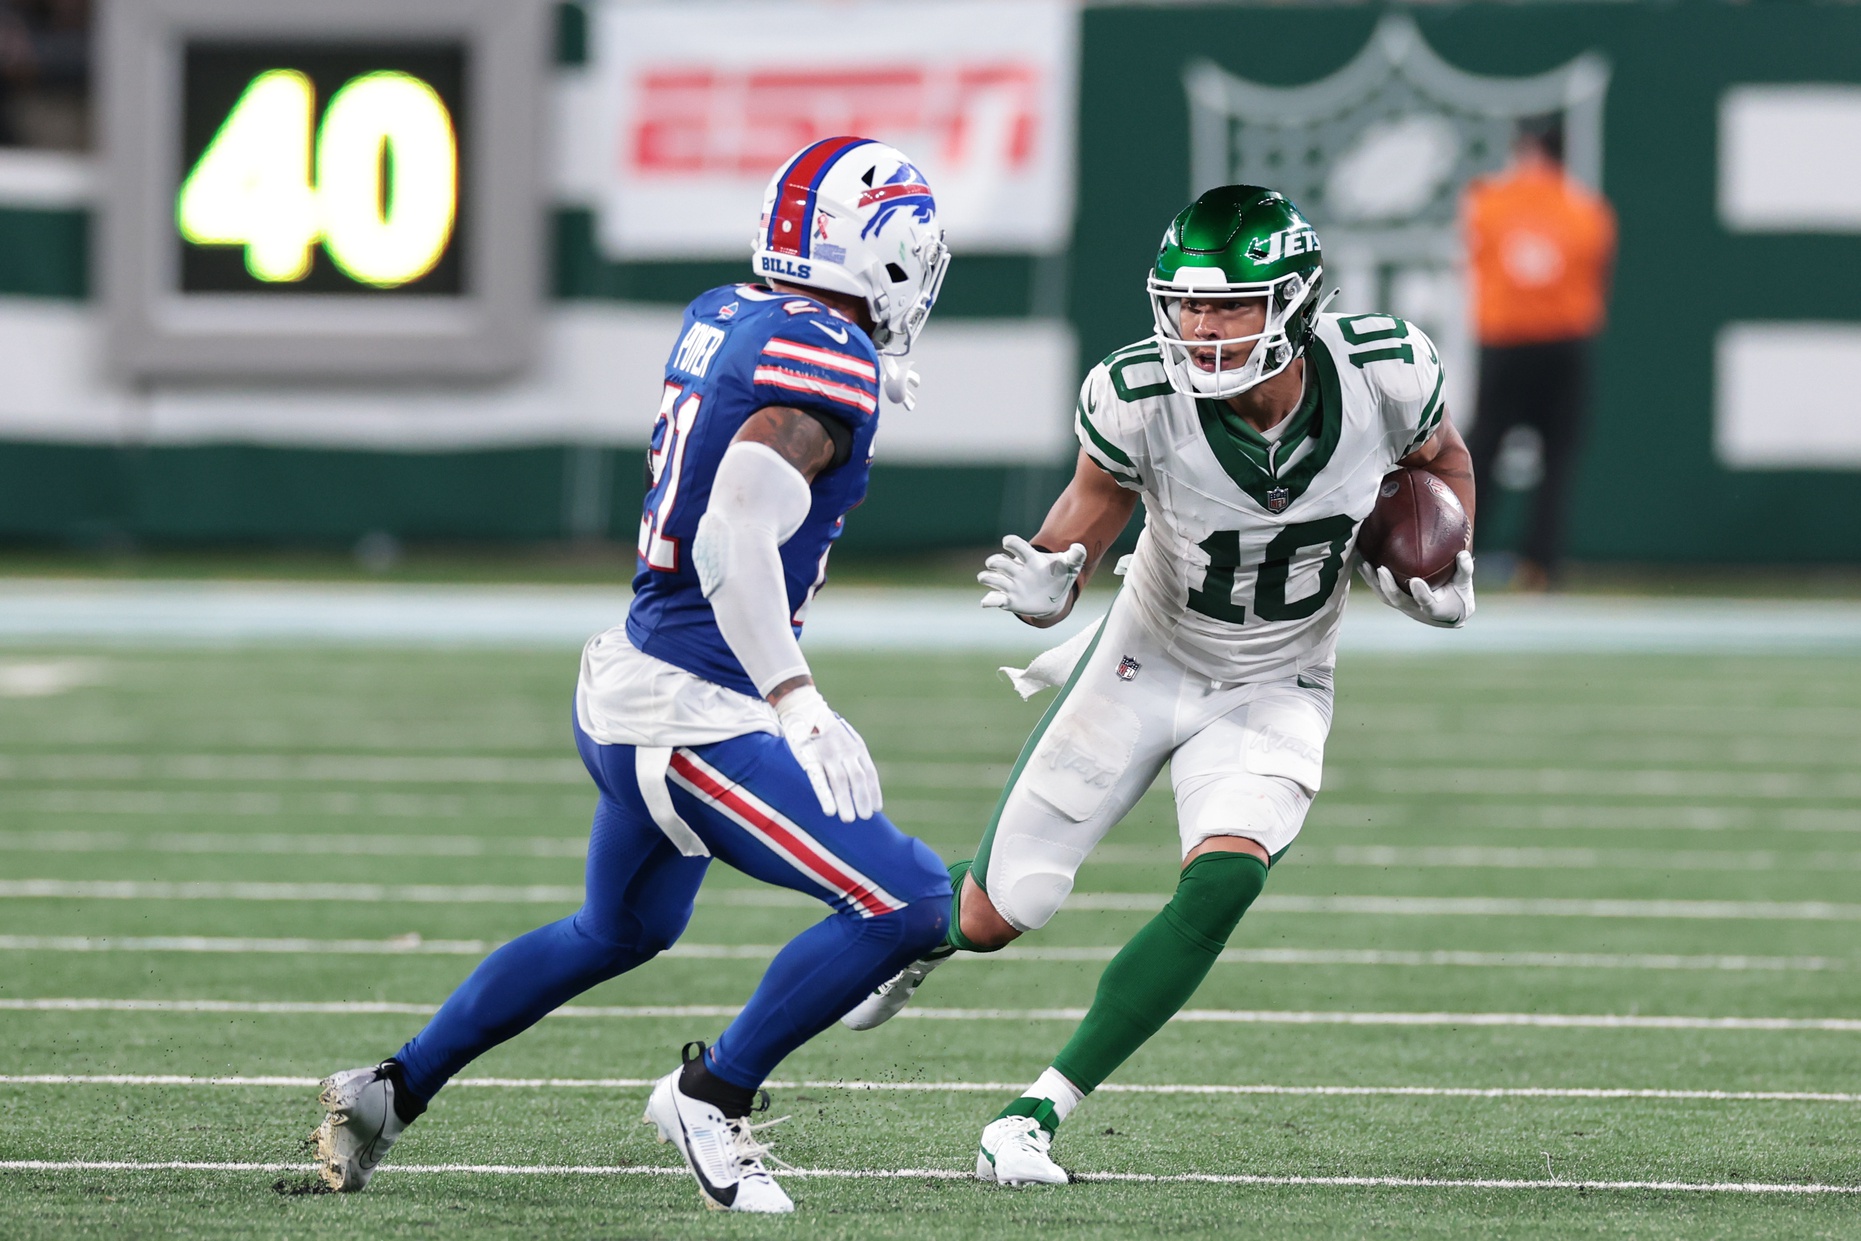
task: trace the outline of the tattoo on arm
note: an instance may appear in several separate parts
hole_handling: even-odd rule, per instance
[[[814,416],[793,407],[767,406],[756,410],[737,432],[732,441],[760,443],[769,447],[795,468],[809,483],[832,462],[836,451],[832,439]]]
[[[773,705],[777,703],[789,693],[796,689],[814,684],[812,676],[807,674],[801,674],[785,680],[773,687],[766,697],[767,701]]]

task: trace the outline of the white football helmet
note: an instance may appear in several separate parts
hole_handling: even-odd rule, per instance
[[[935,303],[949,260],[934,198],[921,172],[897,149],[870,139],[837,136],[810,144],[782,166],[765,190],[761,221],[753,245],[753,266],[760,277],[862,298],[874,322],[873,343],[881,354],[906,355]]]

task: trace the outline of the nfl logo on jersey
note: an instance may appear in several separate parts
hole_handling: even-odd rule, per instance
[[[1117,667],[1116,674],[1123,681],[1130,682],[1134,679],[1141,667],[1140,662],[1129,656],[1124,656]]]
[[[1266,506],[1270,512],[1277,514],[1284,511],[1288,506],[1290,500],[1289,489],[1282,487],[1270,489],[1266,494]]]

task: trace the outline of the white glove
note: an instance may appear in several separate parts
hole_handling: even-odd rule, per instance
[[[1455,628],[1462,627],[1475,611],[1475,598],[1472,583],[1474,563],[1471,553],[1463,550],[1457,554],[1455,571],[1451,581],[1438,590],[1431,589],[1421,578],[1410,578],[1406,592],[1399,589],[1392,574],[1387,568],[1373,567],[1366,561],[1359,561],[1359,574],[1372,591],[1387,605],[1420,622],[1438,627]]]
[[[783,695],[775,705],[785,740],[811,783],[824,813],[837,815],[843,822],[869,818],[883,806],[877,773],[862,737],[841,717],[830,708],[814,685],[803,685]]]
[[[913,365],[890,355],[881,358],[884,377],[884,395],[891,401],[900,405],[908,412],[915,409],[917,390],[921,383],[921,379]]]
[[[981,601],[983,608],[1003,608],[1027,619],[1040,620],[1057,616],[1069,605],[1073,585],[1083,568],[1087,555],[1086,548],[1077,542],[1063,552],[1043,552],[1017,536],[1009,535],[1003,541],[1004,551],[990,556],[976,579],[989,589]]]

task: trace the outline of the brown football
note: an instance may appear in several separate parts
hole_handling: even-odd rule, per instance
[[[1452,579],[1458,551],[1471,549],[1471,524],[1456,495],[1443,480],[1424,471],[1398,468],[1383,477],[1375,507],[1359,531],[1359,546],[1364,557],[1372,565],[1388,568],[1401,587],[1416,576],[1437,589]]]

